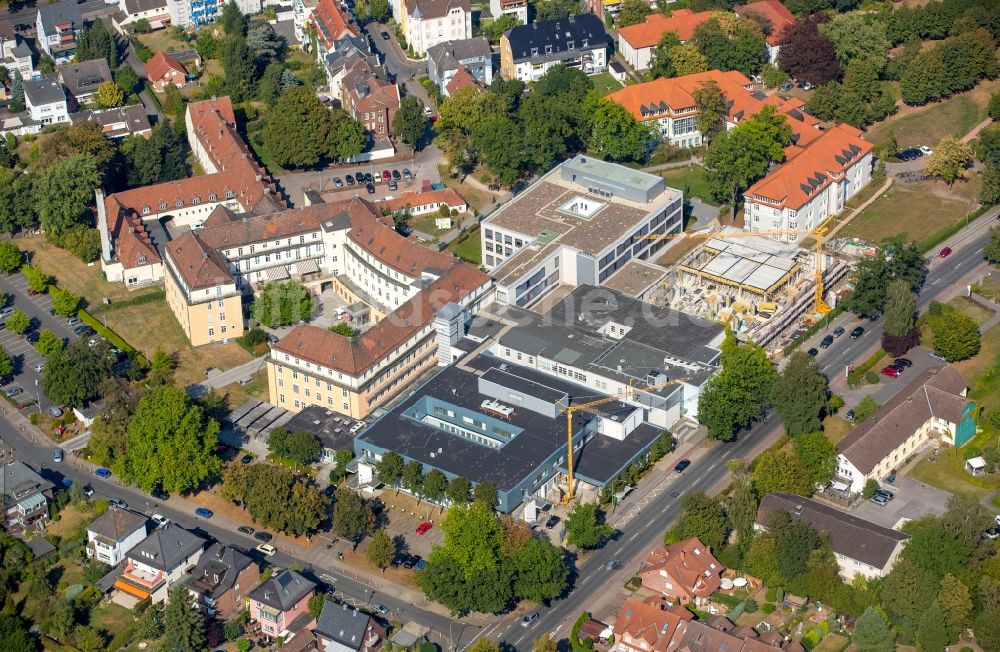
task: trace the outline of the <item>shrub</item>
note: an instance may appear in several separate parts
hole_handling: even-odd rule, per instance
[[[750,614],[758,612],[758,603],[752,599],[747,599],[745,605],[744,612]]]
[[[761,607],[761,611],[765,614],[772,614],[776,609],[775,605],[771,603],[766,603]]]
[[[879,380],[879,374],[873,371],[867,371],[864,376],[865,382],[868,384],[878,384]]]
[[[766,590],[765,595],[765,599],[769,602],[774,602],[776,598],[776,587],[771,587]]]

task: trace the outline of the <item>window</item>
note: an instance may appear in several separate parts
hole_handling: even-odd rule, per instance
[[[227,332],[227,325],[222,325],[221,327],[221,331],[223,334]]]
[[[209,328],[208,331],[209,338],[210,337],[214,336],[214,328]]]
[[[182,207],[183,205],[183,200],[179,199],[178,198],[175,202],[175,206],[178,207]]]
[[[233,198],[235,195],[234,191],[230,190],[226,190],[225,192],[225,196],[228,200],[229,199]]]
[[[161,202],[160,205],[160,210],[162,211],[167,209],[167,205],[165,202]]]
[[[210,202],[214,202],[217,201],[217,197],[216,193],[213,192],[209,194],[208,198]]]
[[[143,206],[143,214],[149,214],[150,212],[150,207],[148,206]]]

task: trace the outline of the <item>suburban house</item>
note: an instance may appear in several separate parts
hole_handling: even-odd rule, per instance
[[[436,84],[443,95],[450,96],[457,88],[452,89],[451,84],[461,73],[465,77],[471,76],[473,80],[487,87],[493,80],[492,50],[486,37],[475,37],[470,39],[440,43],[428,49],[428,73],[431,80]]]
[[[57,64],[69,62],[75,55],[77,35],[84,25],[78,4],[73,0],[64,0],[55,4],[40,4],[37,9],[36,24],[36,41],[43,52],[51,57]]]
[[[379,57],[371,53],[367,39],[363,36],[346,36],[335,43],[332,51],[328,53],[323,61],[326,72],[329,91],[332,96],[342,101],[345,89],[343,83],[345,77],[352,73],[357,73],[354,77],[373,76],[379,75],[383,78],[387,78],[384,67],[379,61]]]
[[[67,99],[62,85],[53,77],[49,77],[36,80],[24,80],[23,85],[26,111],[36,133],[46,126],[53,124],[66,123],[70,122]]]
[[[158,51],[146,64],[146,80],[156,92],[164,92],[168,84],[173,84],[179,88],[183,87],[186,83],[187,70],[183,64],[173,56]]]
[[[877,525],[820,502],[787,493],[772,493],[764,496],[759,507],[755,525],[756,529],[765,530],[774,512],[783,511],[807,524],[818,532],[828,536],[842,577],[846,582],[851,582],[859,574],[869,579],[883,577],[888,574],[909,537],[904,533]]]
[[[335,0],[318,0],[312,11],[311,29],[315,31],[317,48],[316,56],[318,60],[322,61],[326,55],[335,50],[337,41],[349,37],[361,37],[361,32],[349,11],[343,8],[340,3]]]
[[[967,398],[967,383],[951,365],[922,371],[901,391],[861,424],[857,426],[838,444],[838,466],[833,484],[834,488],[860,494],[868,480],[879,481],[890,474],[925,444],[933,441],[960,447],[967,443],[977,431],[975,418],[978,406]]]
[[[536,81],[552,66],[560,64],[579,69],[588,75],[603,72],[607,66],[607,53],[608,37],[601,19],[591,13],[577,15],[515,27],[503,34],[500,41],[501,74],[506,80],[516,79],[526,82]]]
[[[4,524],[9,535],[32,530],[40,531],[44,529],[49,520],[49,509],[48,502],[53,496],[54,485],[43,478],[33,468],[9,455],[4,455],[5,462],[0,467],[0,493],[2,497],[5,516]]]
[[[127,509],[111,507],[87,526],[87,544],[85,549],[87,557],[98,561],[113,567],[122,562],[126,553],[145,539],[147,535],[147,516]]]
[[[703,603],[720,588],[721,576],[725,569],[699,539],[693,538],[665,546],[654,548],[645,559],[647,567],[639,573],[643,587],[663,594],[665,598],[674,604],[686,604],[692,601],[699,605]]]
[[[200,560],[206,540],[173,523],[168,524],[154,530],[144,539],[125,553],[125,567],[114,583],[115,599],[121,603],[130,604],[149,598],[154,604],[166,601],[170,589],[176,584],[185,580],[188,570]]]
[[[167,302],[192,345],[198,346],[215,342],[225,342],[242,335],[244,331],[241,290],[230,272],[228,262],[213,248],[189,231],[165,245],[165,266],[164,281]]]
[[[244,596],[261,580],[258,565],[251,558],[233,547],[216,542],[211,545],[201,556],[196,565],[191,569],[185,582],[198,606],[209,616],[224,622],[243,609],[245,601]]]
[[[131,135],[140,135],[146,138],[150,136],[152,127],[143,105],[139,103],[134,105],[104,109],[87,110],[73,116],[73,120],[82,119],[94,121],[100,125],[105,136],[112,140],[118,140]]]
[[[694,614],[685,607],[678,605],[667,606],[662,599],[654,596],[643,600],[628,597],[624,602],[613,627],[615,642],[614,652],[665,652],[681,624],[693,620]]]
[[[343,652],[373,652],[386,640],[387,629],[374,618],[366,613],[348,605],[327,600],[324,604],[322,611],[315,624],[313,631],[322,649]]]
[[[390,80],[382,69],[371,71],[367,65],[356,66],[343,77],[341,102],[345,110],[366,129],[373,141],[387,141],[393,133],[393,119],[400,105],[401,98],[398,86]]]
[[[161,29],[170,24],[170,10],[168,0],[118,0],[118,10],[112,16],[112,21],[115,29],[125,36],[133,31],[132,25],[137,21],[144,19],[148,21],[152,30]]]
[[[283,570],[260,584],[250,592],[248,597],[250,616],[250,620],[258,624],[264,634],[272,638],[282,637],[286,639],[305,629],[313,619],[308,609],[308,601],[314,594],[317,585],[293,570]]]
[[[0,65],[6,68],[12,79],[16,71],[20,72],[22,79],[30,79],[33,73],[32,52],[30,47],[22,37],[14,31],[12,24],[9,20],[2,20],[0,24]]]
[[[838,124],[824,131],[806,130],[811,136],[818,136],[809,144],[795,143],[786,149],[786,161],[745,190],[745,229],[751,231],[777,229],[810,229],[818,226],[831,215],[840,214],[847,202],[870,182],[873,169],[873,144],[864,139],[863,132],[847,124]],[[788,242],[795,241],[799,236],[795,234],[780,236]]]
[[[473,37],[472,20],[472,9],[469,0],[392,0],[394,14],[402,29],[407,43],[417,57],[423,57],[431,47],[443,42],[468,39]]]
[[[699,26],[717,14],[713,11],[693,12],[688,8],[672,10],[670,17],[658,12],[650,13],[644,22],[620,28],[618,42],[621,53],[626,62],[638,71],[649,69],[652,51],[659,43],[663,36],[668,32],[676,35],[682,44],[690,40]]]
[[[446,188],[441,190],[434,190],[423,192],[405,192],[399,197],[381,201],[378,205],[393,212],[400,211],[407,211],[412,215],[422,215],[440,212],[442,207],[446,207],[451,211],[463,214],[467,211],[468,205],[462,196],[452,189]]]
[[[528,24],[528,0],[490,0],[489,7],[490,13],[494,18],[498,18],[502,15],[507,14],[513,15],[522,24]]]
[[[292,6],[293,14],[293,29],[296,41],[304,50],[309,47],[311,38],[311,31],[313,28],[313,20],[312,15],[319,0],[293,0]]]
[[[763,22],[770,23],[770,29],[765,35],[767,51],[767,61],[776,62],[780,49],[780,45],[785,29],[797,21],[788,8],[778,0],[757,0],[748,4],[735,6],[733,11],[742,18],[763,17]]]
[[[75,106],[90,104],[96,101],[99,86],[106,82],[113,82],[113,77],[107,60],[104,57],[85,61],[64,64],[57,69],[57,79],[64,87]]]

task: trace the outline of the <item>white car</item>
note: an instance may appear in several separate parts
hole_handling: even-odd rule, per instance
[[[428,117],[432,115],[432,109],[428,106],[424,106],[424,112],[425,116],[429,116]]]
[[[277,553],[277,549],[273,545],[264,543],[256,546],[256,550],[261,553],[268,557],[270,557]]]
[[[930,148],[926,146],[921,146],[918,148],[922,153],[923,155],[928,156],[932,155],[934,151]]]
[[[166,525],[171,521],[168,518],[158,513],[154,513],[151,518],[160,528]]]

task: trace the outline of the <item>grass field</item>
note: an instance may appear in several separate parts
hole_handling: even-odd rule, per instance
[[[705,175],[705,168],[697,165],[671,169],[659,173],[665,180],[667,185],[683,191],[685,198],[693,196],[699,198],[704,202],[713,206],[717,205],[711,195]]]
[[[143,34],[137,35],[138,39],[151,50],[155,53],[156,51],[171,52],[180,51],[188,49],[194,49],[194,43],[190,43],[171,37],[169,29],[163,29]]]
[[[968,203],[960,199],[946,199],[930,192],[931,184],[904,185],[897,183],[854,218],[837,234],[841,237],[856,237],[871,243],[880,243],[884,238],[903,233],[910,239],[919,242],[946,226],[964,217],[968,211]]]
[[[481,214],[488,212],[495,204],[499,195],[484,189],[474,186],[470,183],[466,184],[451,176],[446,165],[438,166],[439,177],[444,184],[462,196],[469,204],[473,208]],[[477,168],[468,176],[478,179],[484,172],[484,168]]]
[[[823,432],[832,443],[836,444],[846,437],[848,433],[852,430],[852,425],[847,420],[837,416],[825,417],[823,424]]]
[[[967,360],[952,363],[953,367],[971,384],[985,371],[1000,361],[1000,324],[990,328],[982,335],[980,352],[975,356]],[[986,398],[1000,401],[1000,396],[992,396]]]
[[[622,84],[608,73],[607,72],[591,76],[590,78],[595,89],[603,96],[605,96],[623,87]]]
[[[458,238],[449,243],[448,249],[460,257],[476,264],[481,264],[481,244],[479,230],[479,226],[477,225],[465,232],[464,237]]]
[[[985,306],[964,296],[958,296],[947,302],[960,311],[973,318],[977,323],[981,325],[988,321],[995,314],[992,310]]]
[[[964,470],[964,459],[959,451],[952,449],[944,449],[935,462],[923,459],[910,471],[909,476],[926,484],[957,494],[965,495],[980,500],[996,489],[1000,487],[1000,483],[991,483],[987,480],[979,479],[984,484],[990,484],[989,487],[980,486],[969,481],[969,476]]]

